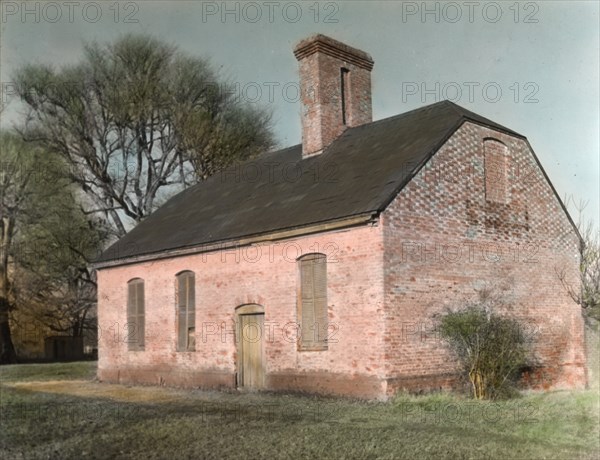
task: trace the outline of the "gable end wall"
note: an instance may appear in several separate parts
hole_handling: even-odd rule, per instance
[[[561,286],[555,270],[564,268],[575,283],[578,279],[578,237],[554,193],[537,165],[526,141],[470,122],[465,122],[449,139],[383,212],[381,222],[384,238],[385,355],[389,394],[401,389],[433,389],[457,384],[455,361],[435,331],[436,317],[447,308],[456,308],[475,298],[476,290],[491,285],[511,307],[504,307],[501,311],[515,315],[538,337],[535,352],[539,365],[526,376],[529,384],[546,388],[585,386],[583,327],[580,307],[573,302]],[[487,138],[494,138],[508,146],[506,196],[506,203],[486,202],[483,141]]]

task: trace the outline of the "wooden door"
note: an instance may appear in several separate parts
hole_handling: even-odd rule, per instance
[[[264,313],[256,313],[254,314],[244,314],[239,316],[240,322],[240,333],[238,362],[239,386],[244,388],[255,389],[263,388],[265,371],[264,366],[263,345],[264,333],[263,329],[264,325]]]

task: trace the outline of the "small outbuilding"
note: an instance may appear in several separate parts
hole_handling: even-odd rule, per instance
[[[539,363],[531,384],[551,388],[583,387],[586,383],[583,321],[579,307],[562,288],[556,270],[563,270],[572,279],[578,279],[580,236],[525,136],[446,100],[383,120],[371,121],[371,55],[319,34],[300,42],[293,51],[299,63],[302,104],[302,143],[230,168],[178,194],[102,254],[98,260],[99,380],[114,382],[167,384],[206,388],[237,387],[352,395],[369,398],[385,398],[404,388],[416,391],[450,386],[456,381],[457,365],[434,330],[434,317],[448,307],[456,306],[486,284],[502,285],[511,311],[536,333],[535,353]],[[64,346],[54,339],[50,348]]]

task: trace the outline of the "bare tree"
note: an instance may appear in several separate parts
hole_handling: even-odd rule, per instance
[[[147,36],[128,35],[110,44],[102,45],[95,43],[85,46],[83,59],[76,65],[55,70],[45,65],[26,65],[15,74],[16,91],[28,108],[23,130],[25,139],[36,141],[65,158],[70,165],[70,176],[91,199],[94,205],[90,212],[101,212],[112,224],[118,237],[125,234],[129,225],[138,223],[154,210],[167,195],[198,180],[202,180],[236,161],[249,158],[273,147],[270,112],[243,104],[232,89],[232,85],[219,79],[206,60],[186,55],[173,47]]]
[[[574,207],[577,212],[578,217],[576,225],[582,237],[582,243],[580,247],[580,279],[576,281],[568,279],[566,272],[563,268],[557,268],[556,273],[563,286],[574,301],[580,305],[586,315],[595,319],[600,320],[600,231],[596,230],[593,223],[584,217],[584,211],[587,205],[586,201],[575,202],[572,197],[566,197],[565,203]]]

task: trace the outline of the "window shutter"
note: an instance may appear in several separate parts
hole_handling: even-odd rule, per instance
[[[137,292],[135,283],[128,283],[128,294],[127,317],[127,322],[131,322],[136,313],[136,296]]]
[[[178,302],[177,314],[178,316],[177,347],[179,351],[193,351],[195,348],[195,342],[194,338],[195,326],[195,275],[191,272],[185,272],[177,275],[178,285]]]
[[[145,334],[144,319],[145,308],[144,303],[144,281],[137,279],[129,282],[128,285],[127,322],[127,341],[129,350],[144,350],[144,338]]]
[[[183,309],[185,308],[186,300],[186,279],[184,275],[178,275],[177,279],[178,281],[178,290],[177,294],[178,302],[178,307],[179,309]]]
[[[316,341],[320,344],[324,344],[327,336],[327,298],[326,259],[324,256],[316,259],[313,264],[314,307],[315,315],[315,328],[314,332]]]
[[[187,314],[187,350],[191,351],[195,350],[195,339],[194,335],[195,331],[195,276],[191,273],[187,276],[188,282],[188,291]]]
[[[313,324],[315,319],[313,290],[314,292],[313,279],[312,258],[307,258],[302,260],[300,264],[301,274],[301,317],[300,321],[302,346],[307,347],[312,346],[314,342]]]
[[[131,350],[135,349],[135,343],[133,342],[135,338],[131,333],[133,329],[135,322],[136,315],[137,311],[137,303],[136,299],[137,295],[137,287],[134,281],[128,284],[128,297],[127,314],[127,318],[126,339],[128,343],[128,349]]]
[[[326,348],[327,314],[327,291],[326,268],[326,256],[322,254],[311,254],[306,256],[300,261],[301,293],[300,297],[301,347],[309,349],[320,348]]]
[[[186,308],[187,296],[187,280],[185,274],[178,275],[178,350],[183,352],[186,348],[187,338],[186,330],[187,326],[186,322],[187,318]]]
[[[184,310],[180,310],[178,317],[178,351],[185,351],[186,347],[187,340],[186,329],[186,315]]]
[[[144,285],[143,281],[142,282],[137,283],[137,322],[136,326],[137,337],[137,341],[140,348],[143,349],[144,345],[145,331],[145,306]]]

